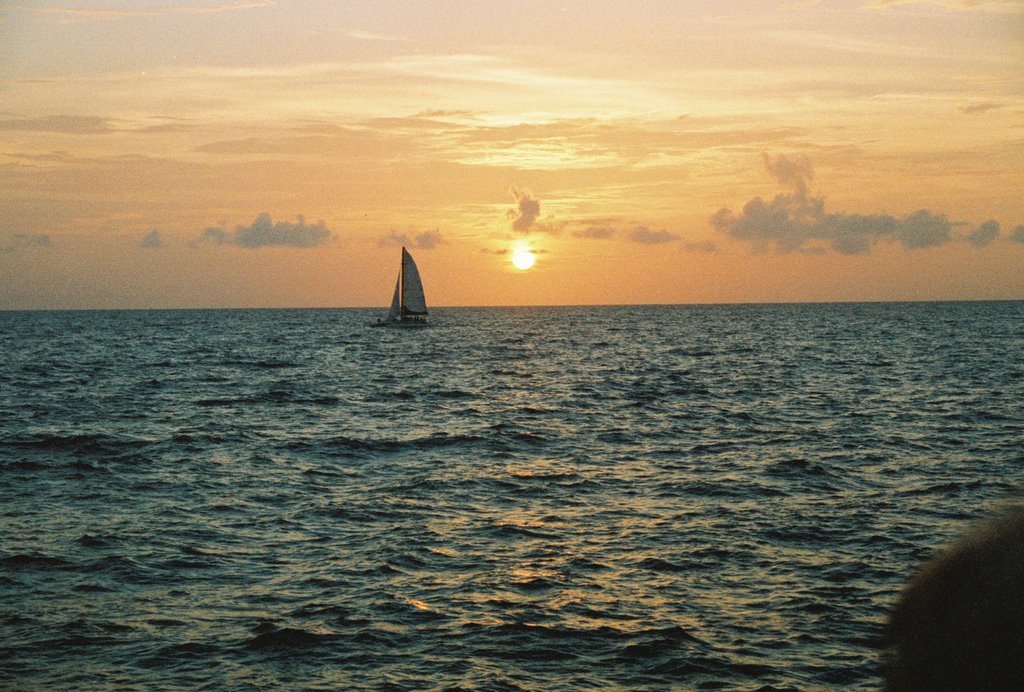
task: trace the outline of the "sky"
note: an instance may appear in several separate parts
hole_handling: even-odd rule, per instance
[[[10,0],[0,4],[0,309],[34,309],[387,306],[404,244],[417,260],[430,306],[1024,299],[1024,0],[859,0],[433,1],[343,2],[335,0]],[[524,271],[511,262],[526,251],[537,261]]]

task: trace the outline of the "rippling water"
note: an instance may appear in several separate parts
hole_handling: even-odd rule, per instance
[[[377,312],[357,310],[0,313],[0,680],[7,687],[252,687],[467,689],[878,687],[876,640],[900,587],[922,558],[1021,486],[1024,457],[1024,303],[475,309],[436,310],[433,330],[367,330]]]

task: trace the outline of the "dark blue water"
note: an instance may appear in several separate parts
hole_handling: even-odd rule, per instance
[[[639,689],[876,688],[879,632],[902,585],[922,558],[1021,487],[1024,471],[1024,303],[1003,303],[478,309],[436,310],[433,330],[366,329],[378,312],[354,310],[0,313],[0,686],[19,688],[195,687],[226,688],[556,689],[626,687]]]

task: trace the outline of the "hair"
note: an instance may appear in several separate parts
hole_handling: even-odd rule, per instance
[[[991,518],[974,526],[957,542],[941,551],[921,567],[907,586],[889,619],[883,637],[883,674],[887,690],[894,692],[917,690],[1024,690],[1024,505],[1015,505],[1004,509]]]

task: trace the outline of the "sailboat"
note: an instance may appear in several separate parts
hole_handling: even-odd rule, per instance
[[[383,321],[379,319],[375,326],[398,327],[428,327],[426,317],[428,313],[423,288],[418,269],[410,253],[403,246],[401,264],[393,298],[387,319]]]

